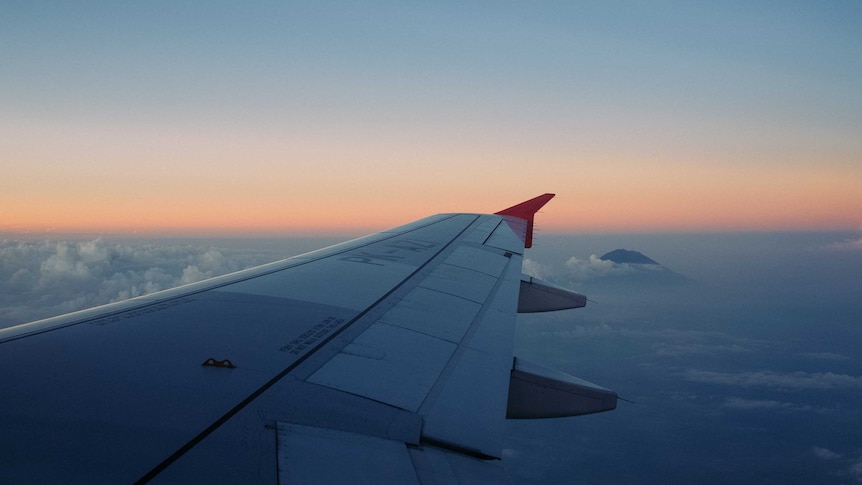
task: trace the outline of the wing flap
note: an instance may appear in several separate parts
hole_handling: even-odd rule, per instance
[[[511,419],[528,419],[575,416],[612,410],[616,408],[617,393],[586,381],[546,367],[517,358],[514,358],[509,395],[507,417]]]
[[[518,303],[518,313],[534,313],[586,307],[587,297],[558,286],[548,283],[527,275],[522,275]]]

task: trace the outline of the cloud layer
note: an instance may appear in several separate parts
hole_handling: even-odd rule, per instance
[[[843,389],[862,389],[862,377],[828,372],[819,372],[811,373],[802,371],[787,373],[764,371],[733,373],[727,373],[698,370],[689,370],[684,374],[687,381],[736,386],[751,388],[768,388],[782,390],[820,390]]]
[[[842,251],[862,251],[862,236],[861,238],[850,240],[846,240],[834,243],[827,245],[827,249],[830,249]]]
[[[646,271],[654,271],[658,272],[664,270],[661,265],[619,263],[608,260],[602,260],[599,256],[592,254],[586,260],[574,256],[570,257],[563,265],[547,265],[528,258],[523,259],[523,272],[541,279],[566,284],[576,284],[605,277],[631,275]]]
[[[124,242],[97,239],[80,241],[0,241],[0,292],[3,296],[3,303],[0,309],[0,328],[68,312],[143,295],[257,265],[270,260],[255,254],[234,254],[228,250],[202,245],[163,245],[136,241]]]

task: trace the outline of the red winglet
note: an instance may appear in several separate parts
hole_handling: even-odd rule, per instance
[[[498,215],[515,217],[527,221],[527,228],[525,236],[525,248],[530,248],[532,245],[533,230],[535,213],[556,195],[547,193],[503,210],[496,213]]]

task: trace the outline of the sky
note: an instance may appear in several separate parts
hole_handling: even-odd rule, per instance
[[[264,234],[332,233],[383,229],[441,211],[496,211],[544,192],[559,194],[542,216],[543,230],[610,232],[822,230],[856,230],[862,227],[862,124],[862,5],[855,1],[601,2],[3,2],[0,12],[0,233]]]

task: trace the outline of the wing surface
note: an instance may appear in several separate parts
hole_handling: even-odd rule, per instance
[[[216,483],[449,483],[484,483],[508,481],[499,461],[513,365],[512,344],[521,282],[521,266],[528,221],[512,215],[442,214],[363,238],[241,272],[123,302],[2,330],[0,336],[3,398],[0,402],[0,482],[9,483],[87,482],[92,483],[180,483],[210,481]]]

